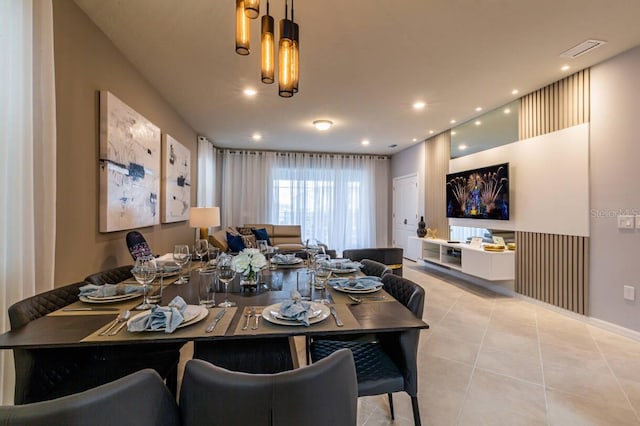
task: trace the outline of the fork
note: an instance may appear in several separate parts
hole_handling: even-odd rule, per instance
[[[116,323],[120,323],[120,325],[116,327],[107,335],[112,336],[113,336],[117,335],[126,324],[130,316],[130,310],[126,310],[120,314],[116,320]]]
[[[262,313],[256,313],[254,314],[255,320],[255,322],[253,326],[252,325],[252,330],[257,330],[259,326],[259,320],[262,315],[260,314]]]
[[[242,328],[242,330],[247,330],[249,326],[250,318],[254,315],[255,311],[255,308],[251,307],[244,315],[246,319],[246,323],[245,324]]]

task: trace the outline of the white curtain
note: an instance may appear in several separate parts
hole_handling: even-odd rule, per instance
[[[347,248],[372,247],[376,245],[376,191],[386,193],[387,188],[376,188],[375,182],[376,164],[376,156],[329,154],[282,153],[277,156],[269,177],[271,206],[269,210],[269,222],[277,224],[301,224],[303,240],[313,237],[339,252]]]
[[[217,162],[216,155],[216,150],[212,143],[205,138],[199,137],[197,147],[198,147],[197,196],[197,207],[210,207],[217,206],[216,201],[216,166]]]
[[[239,226],[249,223],[269,223],[267,213],[269,206],[269,183],[267,179],[275,154],[271,152],[243,151],[230,150],[226,149],[222,151],[221,220],[222,226]]]
[[[16,301],[53,287],[55,251],[56,138],[55,121],[55,87],[53,53],[53,22],[51,0],[1,0],[0,6],[0,105],[0,333],[9,330],[7,308]],[[11,351],[0,351],[0,401],[4,404],[12,404],[14,376]]]

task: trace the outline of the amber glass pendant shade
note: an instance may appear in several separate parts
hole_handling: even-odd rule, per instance
[[[256,19],[259,15],[260,0],[245,0],[244,8],[244,12],[247,17],[251,19]]]
[[[293,74],[292,70],[293,66],[293,21],[286,19],[282,19],[279,24],[280,35],[279,46],[278,80],[279,82],[279,95],[282,97],[290,97],[294,95],[293,82]]]
[[[275,61],[274,54],[274,18],[268,15],[264,15],[262,18],[261,39],[261,78],[263,83],[268,84],[272,84],[274,81]]]
[[[293,33],[292,56],[292,65],[291,69],[293,89],[294,93],[298,93],[299,71],[299,27],[297,23],[293,23]]]
[[[245,0],[236,0],[236,53],[243,55],[248,55],[250,52],[250,32],[249,27],[250,21],[245,12]]]

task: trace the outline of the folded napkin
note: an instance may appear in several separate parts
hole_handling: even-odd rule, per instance
[[[330,279],[328,284],[333,287],[337,287],[358,290],[367,290],[379,287],[381,286],[381,278],[374,276],[368,276],[364,277],[360,277],[355,279],[338,278]]]
[[[341,260],[343,261],[338,262],[332,261],[332,267],[336,269],[354,269],[352,268],[358,269],[362,267],[362,265],[360,262],[347,260],[347,261]]]
[[[162,306],[158,305],[153,308],[149,314],[138,316],[131,320],[128,326],[128,330],[132,332],[138,332],[146,330],[158,330],[164,328],[165,333],[171,333],[184,321],[184,313],[187,307],[187,303],[178,295],[166,306]]]
[[[80,292],[80,296],[105,297],[135,293],[143,293],[143,288],[139,285],[115,284],[108,284],[100,285],[88,284],[79,288]]]
[[[279,314],[283,317],[297,320],[307,326],[309,326],[309,312],[311,304],[307,302],[303,302],[299,293],[297,290],[291,290],[291,300],[286,300],[281,303]]]
[[[292,263],[296,260],[296,256],[291,254],[277,254],[272,257],[272,261],[274,261],[277,263]]]

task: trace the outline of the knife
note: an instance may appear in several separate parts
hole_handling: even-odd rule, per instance
[[[206,328],[205,332],[209,333],[213,331],[217,324],[219,320],[223,317],[227,310],[225,307],[224,309],[217,314],[212,321],[210,325]]]
[[[119,311],[120,309],[121,308],[109,307],[78,307],[76,308],[63,308],[62,311],[70,312],[75,311]]]
[[[334,316],[336,323],[336,324],[338,327],[342,327],[344,325],[341,319],[340,319],[334,306],[330,306],[330,311],[333,316]]]

